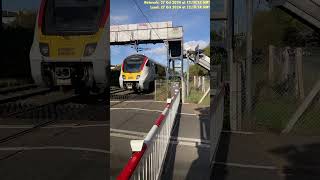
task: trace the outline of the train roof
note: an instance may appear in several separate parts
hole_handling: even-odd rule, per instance
[[[160,66],[165,67],[164,65],[147,56],[143,54],[133,54],[131,55],[126,57],[125,59],[130,58],[145,57],[147,57],[149,61],[151,61],[156,64]]]

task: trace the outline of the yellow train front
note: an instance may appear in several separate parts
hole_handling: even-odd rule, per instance
[[[109,33],[107,30],[109,26],[109,0],[42,0],[40,9],[38,14],[33,42],[30,53],[30,60],[32,76],[36,84],[49,87],[60,86],[73,86],[82,89],[89,89],[93,92],[105,90],[107,86],[107,68],[110,63],[109,54]]]
[[[140,54],[136,54],[126,57],[122,63],[121,74],[120,72],[119,83],[121,88],[126,89],[138,91],[151,91],[154,86],[154,82],[158,76],[159,77],[164,76],[165,72],[165,68],[164,67],[153,60],[144,55]]]

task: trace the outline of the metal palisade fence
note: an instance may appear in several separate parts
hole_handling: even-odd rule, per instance
[[[159,79],[160,80],[156,80],[154,84],[155,85],[154,89],[154,100],[157,101],[166,101],[169,96],[170,98],[171,89],[172,85],[177,82],[171,80],[167,80]]]
[[[237,119],[238,125],[238,129],[271,132],[293,132],[301,134],[320,134],[320,122],[317,120],[320,115],[320,103],[319,99],[320,93],[320,48],[294,47],[278,47],[270,45],[265,51],[255,52],[252,67],[251,87],[245,87],[246,82],[245,65],[241,65],[240,72],[237,77],[240,81],[238,97],[240,101],[238,111],[232,118]],[[247,88],[251,88],[252,96],[250,103],[246,95]]]
[[[209,91],[210,93],[210,77],[206,76],[193,76],[193,77],[189,79],[189,83],[187,85],[187,92],[186,94],[188,103],[193,103],[209,105],[210,96]]]
[[[222,133],[224,117],[225,101],[225,94],[226,89],[223,83],[218,89],[212,90],[212,98],[210,104],[210,141],[211,145],[210,146],[210,158],[211,162],[213,162],[215,157],[216,152],[218,148],[221,133]]]

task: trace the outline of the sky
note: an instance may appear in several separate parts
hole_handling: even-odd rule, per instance
[[[200,48],[204,48],[209,44],[210,38],[210,9],[192,10],[150,10],[148,5],[144,5],[142,0],[136,0],[139,6],[142,10],[145,16],[141,13],[134,1],[135,0],[111,0],[111,17],[110,21],[111,25],[134,24],[138,23],[157,22],[161,22],[172,21],[173,26],[183,26],[184,36],[184,49],[195,48],[196,45],[199,44]],[[138,52],[146,55],[151,58],[160,63],[166,65],[167,60],[166,47],[160,43],[155,45],[151,44],[143,45],[138,46],[144,49],[144,51]],[[121,64],[124,58],[132,54],[136,53],[135,49],[130,46],[111,46],[111,64]]]
[[[136,0],[139,6],[142,10],[145,16],[139,10],[133,0],[110,0],[111,8],[110,13],[110,19],[111,25],[113,25],[143,23],[152,22],[159,22],[172,21],[173,26],[183,26],[184,34],[184,49],[194,48],[198,43],[202,49],[209,44],[210,36],[210,9],[194,10],[150,10],[148,5],[144,5],[142,0]],[[3,0],[3,10],[15,11],[25,9],[32,9],[37,10],[41,0]],[[145,50],[139,53],[145,54],[155,60],[162,64],[166,64],[166,50],[164,44],[149,44],[139,46]],[[135,50],[129,46],[111,46],[111,64],[121,64],[123,59],[129,55],[135,53]]]
[[[28,9],[28,10],[33,9],[35,10],[39,8],[40,0],[2,0],[3,9],[6,10],[11,11],[15,11],[19,10]]]
[[[210,38],[210,9],[200,10],[150,10],[148,6],[143,4],[143,0],[136,0],[139,6],[147,17],[150,22],[157,22],[172,21],[173,26],[183,26],[184,34],[184,45],[185,49],[194,48],[198,43],[202,49],[208,45]],[[148,22],[139,10],[133,0],[110,0],[111,7],[110,22],[114,25],[125,24],[144,23]],[[3,0],[3,10],[15,11],[25,9],[32,9],[37,10],[41,0]],[[140,48],[148,48],[141,52],[162,64],[166,64],[166,55],[165,46],[162,44],[141,45]],[[123,59],[129,55],[135,53],[135,50],[129,46],[111,46],[111,64],[121,64]]]

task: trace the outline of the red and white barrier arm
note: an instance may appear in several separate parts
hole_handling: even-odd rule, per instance
[[[155,121],[154,125],[152,127],[149,131],[147,135],[144,139],[145,140],[133,140],[130,142],[133,153],[130,159],[117,178],[117,180],[129,180],[133,174],[137,167],[140,161],[148,148],[153,141],[161,126],[166,119],[173,104],[177,98],[178,94],[179,96],[179,91],[180,90],[176,89],[175,94],[171,99],[168,99],[165,108],[161,114]]]

